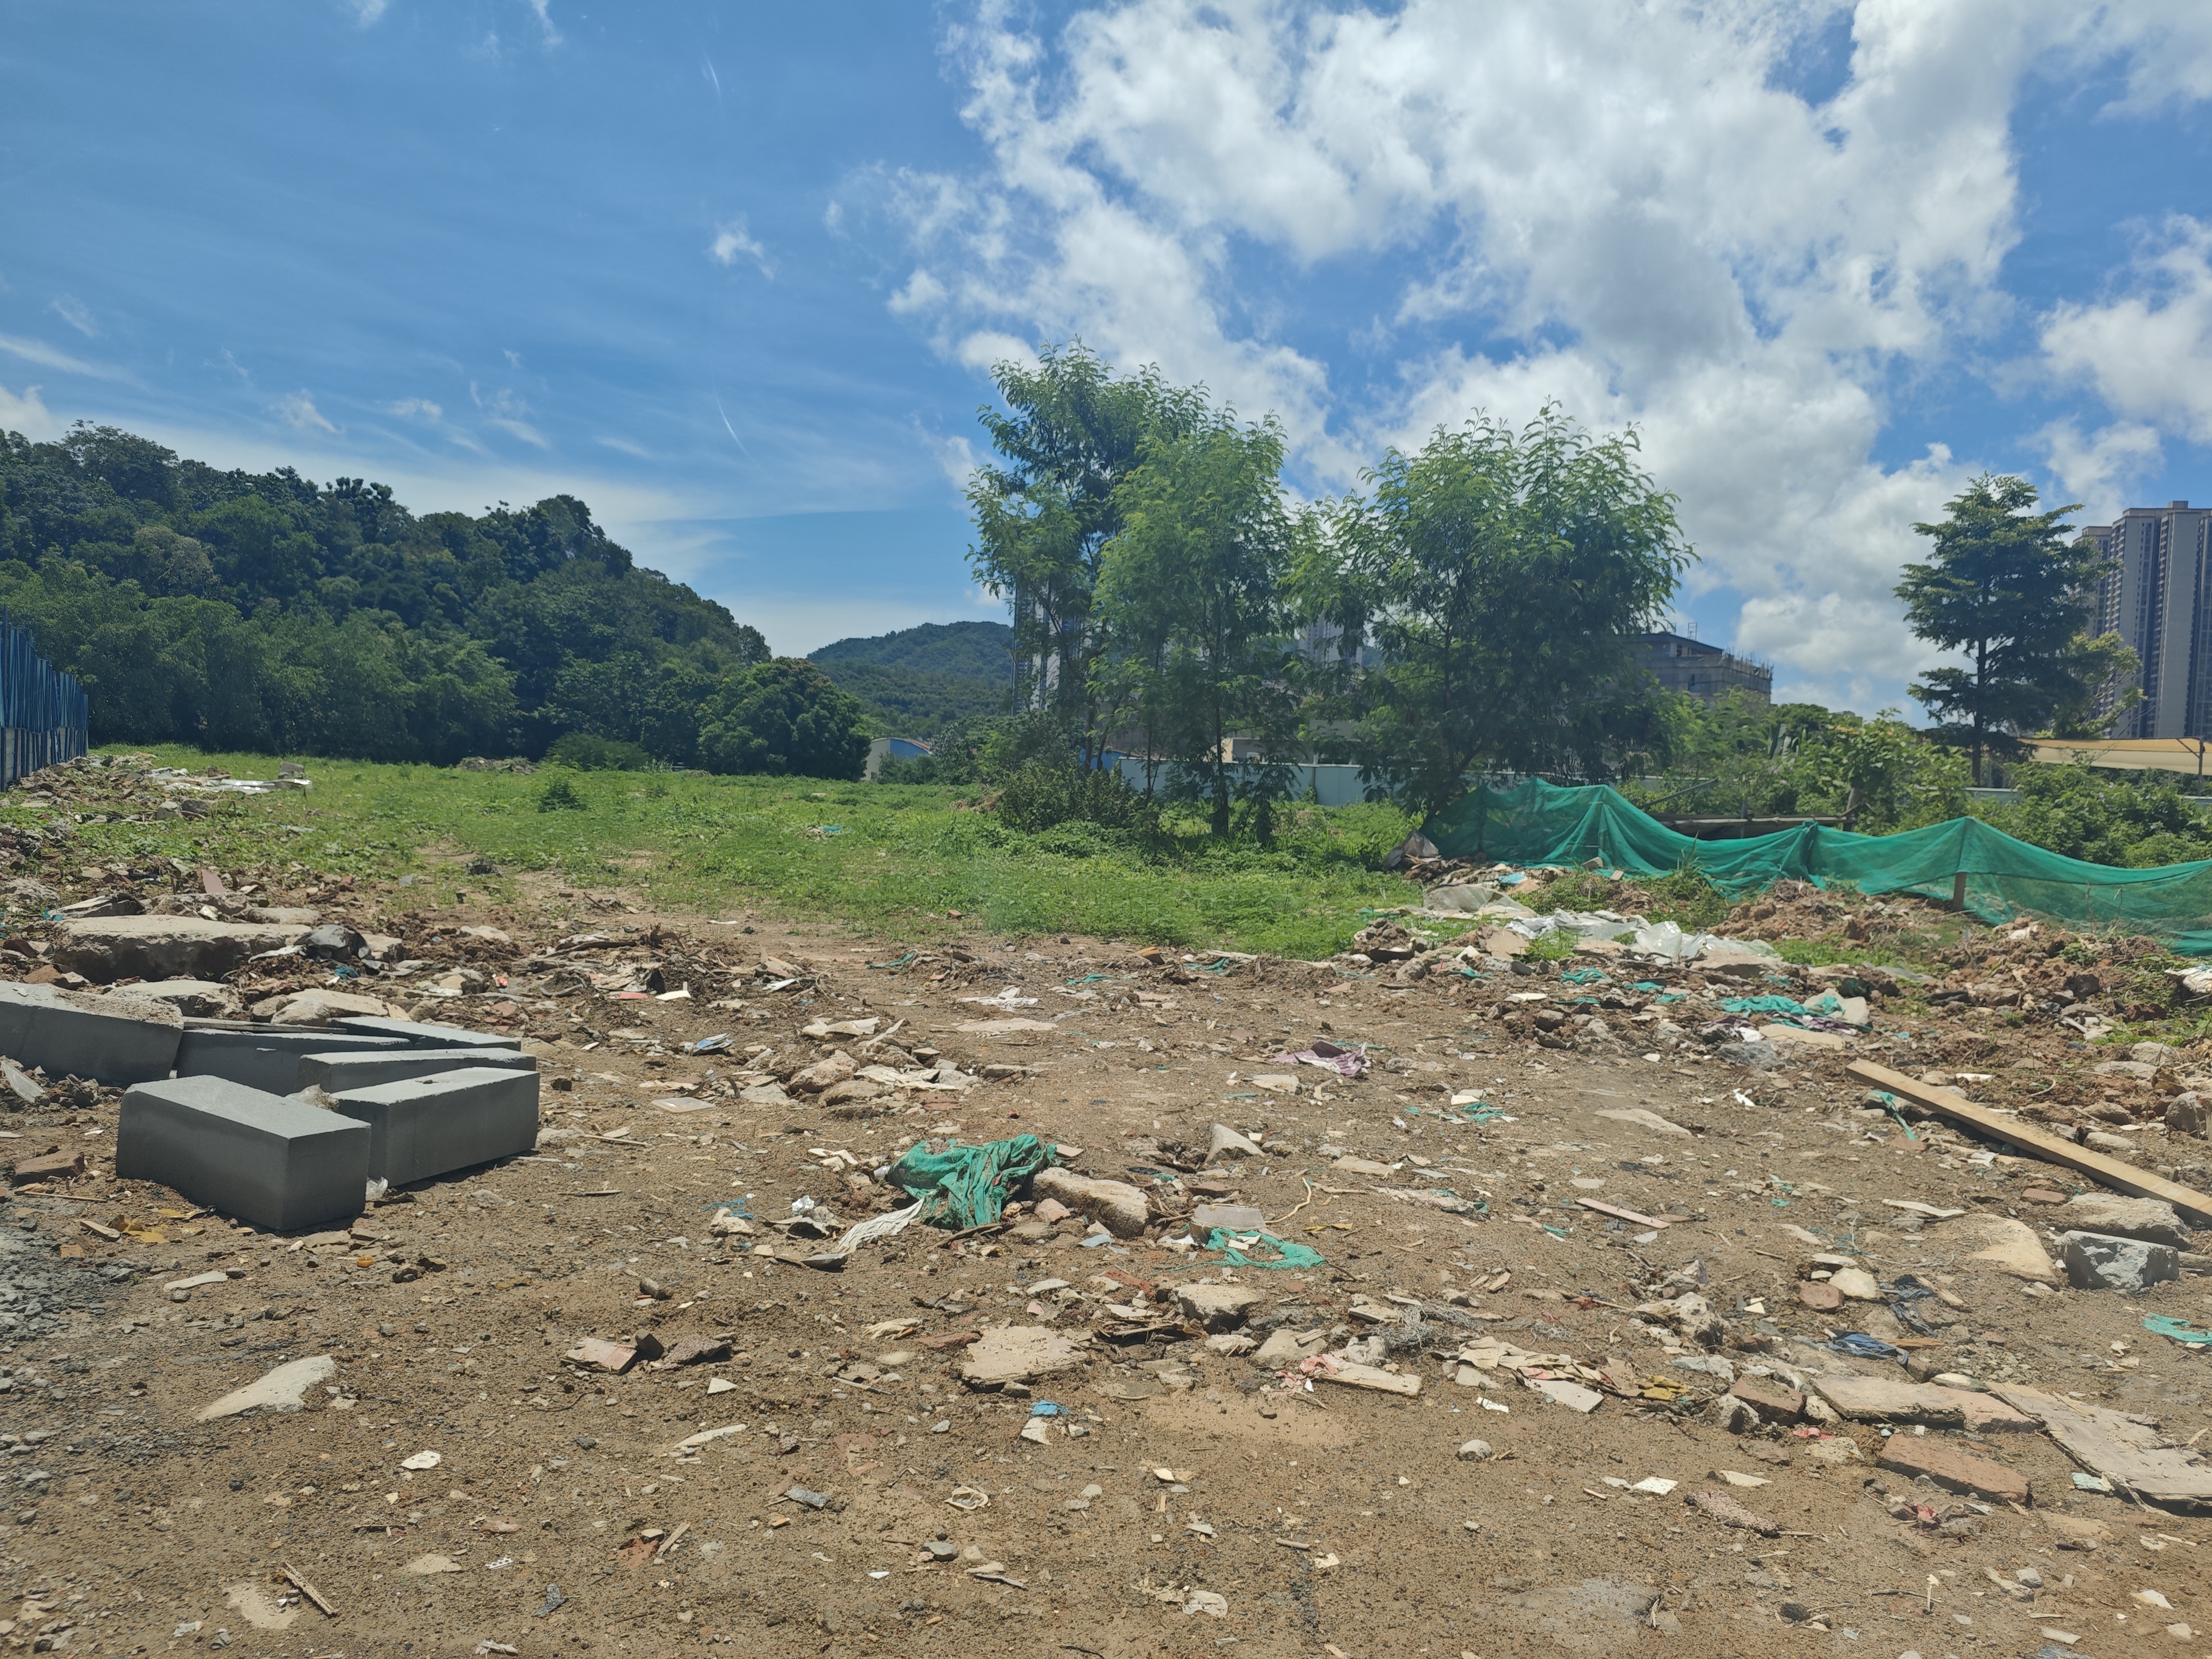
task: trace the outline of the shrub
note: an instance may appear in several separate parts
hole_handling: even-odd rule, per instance
[[[1014,770],[1006,782],[996,808],[1002,822],[1012,828],[1031,834],[1079,821],[1115,830],[1144,829],[1152,824],[1153,808],[1127,785],[1117,771],[1082,769],[1071,765],[1031,761]]]
[[[541,791],[538,798],[538,810],[543,812],[567,810],[576,811],[585,810],[587,804],[568,778],[557,776],[549,781]]]
[[[728,774],[761,774],[854,781],[862,777],[870,742],[864,708],[809,661],[781,658],[726,678],[702,718],[699,742],[700,755],[710,771]]]
[[[569,732],[555,741],[547,750],[545,758],[550,763],[568,766],[581,770],[641,771],[652,769],[653,759],[641,745],[582,732]]]

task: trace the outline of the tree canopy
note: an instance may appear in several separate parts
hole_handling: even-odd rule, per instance
[[[264,474],[219,471],[115,428],[80,426],[54,444],[0,433],[0,603],[33,630],[43,653],[86,682],[96,742],[183,741],[216,747],[448,762],[471,752],[538,754],[565,731],[635,744],[669,764],[697,762],[697,710],[724,677],[767,659],[765,641],[719,605],[635,563],[573,495],[555,495],[528,507],[413,515],[381,484],[341,477],[325,489],[287,467]]]
[[[1941,666],[1924,672],[1909,693],[1934,715],[1960,728],[1978,785],[1984,754],[1992,747],[2009,750],[2014,735],[2041,730],[2055,721],[2078,728],[2087,718],[2099,685],[2132,665],[2133,655],[2114,637],[2085,639],[2087,594],[2097,574],[2098,556],[2060,522],[2078,503],[2037,512],[2038,491],[2023,477],[1984,475],[1951,501],[1945,519],[1913,526],[1934,543],[1928,562],[1909,564],[1897,589],[1914,634],[1941,648],[1966,654],[1967,667]]]

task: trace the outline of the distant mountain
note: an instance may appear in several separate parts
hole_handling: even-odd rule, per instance
[[[957,719],[1006,712],[1012,684],[1012,628],[995,622],[963,622],[949,624],[927,624],[881,635],[844,639],[817,649],[809,656],[835,683],[871,708],[884,734],[926,738]]]

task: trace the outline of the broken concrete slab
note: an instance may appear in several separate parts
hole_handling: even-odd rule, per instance
[[[1255,1364],[1273,1367],[1292,1364],[1305,1358],[1323,1352],[1328,1345],[1329,1336],[1326,1328],[1303,1333],[1279,1328],[1269,1334],[1252,1357]]]
[[[1844,1417],[1869,1421],[1920,1423],[1936,1426],[1962,1427],[1966,1421],[1966,1408],[1959,1393],[1931,1385],[1844,1373],[1830,1373],[1810,1378],[1813,1389]]]
[[[1251,1311],[1266,1299],[1264,1293],[1249,1286],[1219,1284],[1193,1284],[1178,1286],[1175,1293],[1177,1304],[1186,1316],[1212,1333],[1228,1330],[1243,1322]]]
[[[164,1002],[176,1008],[181,1016],[228,1018],[242,1013],[242,1004],[236,993],[226,985],[216,981],[186,978],[144,982],[130,986],[125,994],[143,1000]]]
[[[2136,1291],[2180,1277],[2179,1254],[2172,1246],[2147,1243],[2140,1239],[2069,1230],[2058,1239],[2069,1284],[2075,1289]]]
[[[73,1075],[117,1087],[167,1076],[173,1068],[182,1034],[182,1017],[169,1005],[117,994],[100,995],[68,990],[51,984],[0,982],[0,1051],[28,1069],[43,1069],[51,1079]]]
[[[2153,1502],[2212,1504],[2212,1469],[2191,1447],[2166,1445],[2156,1427],[2103,1407],[2026,1388],[2008,1386],[1995,1390],[2008,1404],[2035,1417],[2063,1449],[2084,1468]]]
[[[365,1124],[370,1133],[368,1173],[398,1185],[527,1152],[534,1148],[538,1124],[539,1079],[535,1072],[496,1066],[476,1066],[331,1093],[335,1112]]]
[[[1730,1395],[1753,1407],[1765,1421],[1795,1422],[1802,1419],[1806,1406],[1803,1394],[1777,1381],[1747,1376],[1735,1381],[1729,1389]]]
[[[514,1044],[512,1037],[477,1031],[446,1024],[412,1021],[401,1018],[360,1016],[343,1018],[334,1022],[341,1030],[367,1036],[394,1038],[421,1048],[513,1048]]]
[[[1127,1183],[1080,1176],[1062,1168],[1048,1167],[1036,1172],[1030,1181],[1031,1190],[1040,1196],[1055,1199],[1075,1212],[1101,1222],[1115,1237],[1128,1238],[1141,1235],[1149,1216],[1145,1194]]]
[[[1420,1393],[1421,1381],[1417,1376],[1391,1372],[1377,1367],[1341,1360],[1333,1366],[1322,1369],[1315,1373],[1318,1380],[1376,1391],[1410,1396]]]
[[[2027,1477],[1988,1459],[1973,1455],[1932,1437],[1895,1436],[1885,1443],[1877,1458],[1877,1466],[1916,1478],[1924,1476],[1948,1492],[1974,1494],[1996,1502],[2026,1504],[2032,1495]]]
[[[368,1174],[370,1129],[362,1122],[214,1076],[141,1083],[125,1091],[117,1131],[115,1172],[118,1178],[147,1180],[167,1186],[190,1200],[266,1231],[287,1231],[360,1214]]]
[[[2192,1236],[2172,1205],[2160,1200],[2092,1192],[2075,1195],[2058,1209],[2053,1222],[2058,1231],[2074,1231],[2133,1238],[2182,1249],[2191,1248]]]
[[[2060,1271],[2045,1250],[2033,1229],[2027,1224],[2009,1217],[1977,1213],[1941,1224],[1941,1236],[1948,1245],[1954,1239],[1965,1244],[1967,1251],[1960,1259],[1964,1264],[1984,1264],[2022,1280],[2054,1286],[2060,1281]]]
[[[326,1026],[342,1018],[389,1015],[393,1008],[380,998],[325,988],[315,988],[268,998],[253,1005],[251,1012],[278,1026]]]
[[[328,1355],[313,1355],[278,1366],[254,1382],[225,1395],[196,1413],[196,1421],[211,1421],[258,1409],[276,1414],[300,1411],[306,1391],[335,1374],[337,1363]]]
[[[1208,1155],[1210,1159],[1229,1157],[1257,1157],[1264,1155],[1261,1146],[1224,1124],[1212,1124],[1210,1133]]]
[[[961,1379],[973,1388],[991,1389],[1079,1368],[1085,1358],[1067,1335],[1045,1327],[1008,1327],[988,1330],[969,1345],[957,1370]]]
[[[492,1066],[532,1073],[538,1069],[536,1058],[515,1049],[483,1048],[424,1049],[397,1045],[373,1049],[325,1051],[304,1055],[298,1060],[296,1088],[319,1087],[334,1095],[348,1090],[414,1079],[471,1066]]]
[[[187,1024],[175,1054],[175,1071],[179,1077],[216,1076],[277,1096],[291,1094],[300,1088],[299,1063],[307,1054],[331,1052],[333,1040],[327,1030],[280,1030],[255,1024]],[[393,1038],[363,1037],[349,1042],[356,1052],[402,1052],[408,1046]]]
[[[1634,1125],[1664,1134],[1688,1138],[1692,1131],[1644,1108],[1601,1109],[1594,1115],[1600,1118]]]
[[[52,952],[53,965],[100,984],[130,976],[151,981],[219,978],[257,954],[284,948],[305,938],[307,929],[296,927],[216,921],[197,916],[134,915],[94,918],[72,921]]]
[[[1189,1218],[1189,1224],[1194,1232],[1201,1234],[1218,1230],[1231,1233],[1248,1233],[1265,1229],[1264,1213],[1255,1206],[1222,1204],[1200,1204],[1194,1207]]]

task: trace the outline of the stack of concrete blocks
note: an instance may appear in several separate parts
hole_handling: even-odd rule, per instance
[[[368,1018],[343,1019],[326,1028],[301,1028],[172,1018],[167,1061],[153,1070],[153,1054],[111,1080],[127,1083],[115,1148],[117,1176],[158,1181],[192,1200],[267,1231],[287,1231],[357,1216],[372,1179],[399,1186],[532,1151],[537,1139],[539,1081],[534,1060],[506,1039],[445,1025]],[[46,989],[0,985],[0,1051],[25,1059],[9,1042],[8,991]]]

